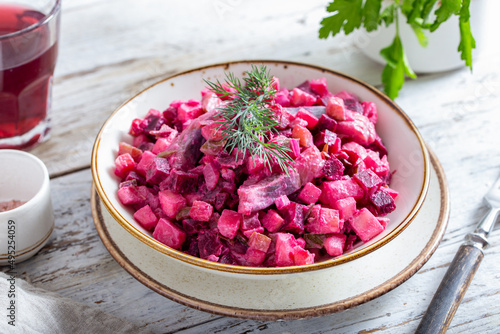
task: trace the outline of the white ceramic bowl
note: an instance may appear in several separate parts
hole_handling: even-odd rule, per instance
[[[13,267],[18,263],[29,258],[38,252],[47,242],[54,228],[54,219],[50,192],[48,171],[42,161],[32,154],[17,150],[0,150],[0,202],[18,200],[26,203],[14,209],[0,213],[0,265],[9,265]]]
[[[196,286],[200,279],[192,273],[215,276],[233,277],[235,282],[264,282],[269,291],[284,289],[283,279],[292,284],[300,282],[306,295],[309,285],[316,284],[328,275],[328,269],[345,262],[352,261],[375,250],[391,241],[410,224],[424,201],[429,183],[429,156],[422,139],[416,128],[409,118],[395,103],[374,87],[341,73],[309,65],[289,62],[265,61],[243,61],[205,67],[178,74],[159,82],[130,99],[113,113],[103,126],[96,139],[92,155],[92,171],[96,190],[103,204],[118,223],[133,236],[149,246],[152,253],[161,253],[166,262],[161,265],[173,266],[171,275],[179,276]],[[133,118],[143,117],[150,108],[165,110],[172,100],[198,98],[205,85],[203,79],[211,80],[224,79],[224,71],[230,71],[238,75],[243,75],[244,71],[249,70],[251,64],[265,64],[274,76],[278,77],[283,87],[293,88],[307,79],[326,77],[330,92],[345,90],[356,94],[361,100],[372,101],[377,104],[379,117],[376,128],[388,150],[389,161],[392,169],[397,171],[390,185],[400,193],[396,201],[397,209],[389,215],[390,221],[385,231],[370,241],[359,246],[339,257],[326,261],[304,266],[273,268],[262,268],[227,265],[200,259],[172,249],[155,240],[150,233],[141,227],[132,217],[133,213],[121,205],[117,197],[118,180],[114,175],[114,161],[117,154],[118,142],[132,139],[127,133]],[[192,297],[210,301],[208,295],[221,294],[238,294],[238,290],[220,291],[201,291]],[[255,291],[255,301],[245,299],[245,306],[259,308],[259,298],[265,295],[265,291]],[[303,294],[295,294],[286,302],[300,307]],[[148,262],[149,254],[142,254],[138,257]],[[272,308],[283,308],[284,305],[273,304]]]

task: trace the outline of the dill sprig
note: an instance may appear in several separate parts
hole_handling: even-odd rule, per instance
[[[211,91],[223,99],[227,98],[224,104],[220,107],[216,116],[221,119],[221,124],[218,128],[222,130],[226,142],[225,148],[230,154],[236,149],[243,154],[243,160],[248,152],[253,160],[255,164],[255,157],[262,159],[272,171],[272,162],[276,161],[284,172],[288,174],[288,169],[293,161],[288,153],[292,150],[278,142],[270,141],[271,135],[278,132],[276,128],[279,124],[274,112],[268,107],[274,103],[276,91],[273,85],[273,79],[266,67],[262,65],[259,67],[252,65],[251,70],[245,72],[248,76],[243,78],[243,82],[231,72],[225,72],[225,82],[221,83],[218,79],[215,83],[205,80]]]

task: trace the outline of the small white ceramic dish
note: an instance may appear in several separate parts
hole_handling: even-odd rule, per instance
[[[185,262],[176,260],[152,249],[128,232],[109,213],[103,205],[95,191],[92,192],[91,205],[96,228],[104,244],[116,261],[136,279],[154,291],[179,303],[208,312],[229,316],[262,320],[287,320],[319,316],[344,310],[369,301],[395,288],[407,280],[425,264],[437,248],[445,232],[449,216],[449,198],[443,170],[435,156],[431,155],[431,176],[428,194],[419,212],[412,223],[390,243],[359,259],[313,272],[304,272],[291,275],[241,275],[212,270],[202,270]]]
[[[17,150],[5,150],[0,150],[0,202],[15,200],[26,202],[22,205],[9,211],[0,212],[0,266],[7,265],[13,266],[17,263],[26,260],[38,252],[47,242],[54,228],[54,219],[50,191],[48,172],[43,162],[35,156],[29,153]]]

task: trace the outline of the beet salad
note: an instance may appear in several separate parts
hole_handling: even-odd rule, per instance
[[[199,258],[226,264],[265,267],[278,267],[310,264],[339,256],[351,249],[359,242],[367,242],[382,232],[390,221],[385,216],[394,210],[397,192],[388,186],[392,175],[387,158],[387,151],[376,131],[377,107],[373,102],[365,101],[346,91],[330,92],[325,78],[314,78],[290,90],[280,86],[279,79],[269,75],[264,68],[253,67],[243,82],[229,74],[225,83],[210,83],[201,93],[201,99],[175,100],[163,111],[150,109],[143,118],[133,120],[129,133],[132,137],[129,143],[120,142],[115,172],[120,181],[117,195],[121,203],[134,211],[134,219],[160,242],[172,248]]]

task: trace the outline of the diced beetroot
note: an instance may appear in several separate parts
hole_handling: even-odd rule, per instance
[[[317,202],[321,194],[321,189],[320,189],[310,182],[309,182],[304,185],[298,196],[299,199],[306,204],[312,204]]]
[[[221,211],[224,207],[225,206],[227,201],[229,198],[229,194],[225,193],[217,193],[215,197],[215,201],[214,204],[215,208],[217,211]]]
[[[194,219],[200,221],[209,221],[213,213],[213,208],[210,204],[203,201],[194,201],[191,208],[189,212],[189,216]]]
[[[263,234],[257,233],[253,233],[249,239],[248,243],[249,247],[250,248],[262,251],[263,252],[267,252],[271,243],[271,238]]]
[[[235,183],[235,181],[236,176],[235,171],[229,168],[221,168],[220,171],[221,176],[224,180]]]
[[[170,166],[167,159],[162,158],[158,157],[154,157],[154,158],[148,166],[146,173],[146,181],[151,184],[158,184],[164,180],[169,174],[170,170]]]
[[[294,265],[302,265],[313,264],[314,262],[315,255],[307,250],[301,247],[296,246],[294,249],[293,257],[294,261]]]
[[[383,183],[382,179],[376,174],[368,168],[357,173],[353,176],[353,178],[367,193],[371,192],[374,188],[376,188]]]
[[[153,153],[149,151],[145,151],[142,155],[140,162],[137,164],[136,171],[145,178],[148,170],[150,165],[156,157],[157,156]]]
[[[377,108],[375,103],[370,101],[365,101],[361,103],[363,108],[363,115],[367,117],[372,123],[376,124],[378,116],[377,112]]]
[[[254,214],[248,215],[243,216],[240,228],[242,229],[240,230],[248,230],[257,228],[262,226],[260,221],[258,212],[255,212]]]
[[[237,191],[239,198],[238,212],[244,214],[249,214],[255,211],[261,210],[266,208],[273,204],[276,198],[282,195],[288,195],[294,192],[300,188],[300,178],[297,172],[289,169],[289,175],[283,174],[274,174],[259,181],[247,180],[241,185]]]
[[[396,207],[395,202],[391,195],[386,192],[385,189],[381,187],[380,189],[372,193],[369,197],[369,202],[374,205],[375,210],[375,214],[379,216],[383,216],[393,211]]]
[[[275,103],[284,107],[286,107],[290,106],[290,98],[289,91],[286,89],[285,89],[278,91],[275,95]]]
[[[340,121],[346,120],[346,116],[344,102],[342,98],[335,96],[333,96],[328,99],[326,106],[326,114],[335,120]]]
[[[346,252],[354,248],[354,244],[358,238],[355,234],[348,234],[347,237],[344,248],[344,252]]]
[[[214,190],[219,180],[219,171],[216,167],[214,163],[207,163],[203,168],[203,174],[208,191],[209,190]]]
[[[294,252],[295,254],[294,248],[297,244],[295,238],[292,234],[288,233],[277,233],[276,236],[275,261],[277,266],[281,267],[286,266],[293,266],[295,262],[294,261]]]
[[[255,174],[259,172],[263,169],[267,167],[266,162],[258,156],[252,156],[247,159],[246,167],[247,169],[248,174]]]
[[[149,152],[154,145],[151,141],[149,137],[144,134],[141,134],[133,138],[132,146],[133,146],[140,149],[141,151],[145,151],[149,150]],[[150,149],[145,149],[148,148]]]
[[[242,232],[245,237],[249,239],[250,238],[252,234],[257,233],[261,234],[265,232],[265,228],[262,226],[256,228],[245,230],[242,231]]]
[[[324,150],[324,145],[330,146],[331,145],[335,145],[337,137],[335,133],[328,130],[325,130],[318,133],[314,136],[314,143],[320,150]]]
[[[313,106],[316,101],[316,97],[310,94],[299,88],[294,88],[291,93],[291,105],[299,107],[300,106]]]
[[[285,221],[284,226],[280,230],[285,232],[289,232],[293,233],[300,234],[304,233],[304,212],[303,205],[299,204],[295,202],[291,202],[290,204],[281,210],[279,212]]]
[[[347,198],[340,199],[335,202],[334,201],[333,207],[339,211],[339,218],[345,221],[349,220],[354,214],[356,211],[356,200],[352,197],[345,197]]]
[[[302,118],[297,117],[290,123],[289,127],[293,129],[296,125],[299,125],[305,128],[307,128],[308,124],[308,122]]]
[[[161,207],[164,213],[170,218],[174,218],[180,209],[186,206],[187,202],[185,198],[180,194],[173,192],[169,190],[163,190],[158,193],[159,198]]]
[[[349,120],[338,122],[336,130],[337,134],[342,137],[348,139],[353,140],[362,145],[369,145],[375,141],[377,135],[375,129],[374,124],[361,114],[353,113],[352,115],[354,120],[347,121]]]
[[[216,256],[220,256],[222,253],[223,246],[215,230],[208,230],[203,233],[199,233],[198,242],[199,253],[201,258],[206,259],[211,255]]]
[[[380,160],[378,153],[370,150],[368,150],[366,156],[363,161],[367,167],[373,171],[386,182],[388,182],[390,177],[390,169],[388,161],[386,155]]]
[[[326,78],[322,77],[324,78],[313,79],[309,80],[309,83],[311,91],[322,97],[328,94],[329,93],[327,85]]]
[[[275,199],[274,204],[275,204],[277,209],[280,210],[284,208],[285,207],[290,204],[290,202],[289,198],[285,195],[281,195]]]
[[[296,169],[300,176],[300,184],[301,186],[311,181],[315,178],[320,177],[325,162],[322,157],[321,153],[316,146],[312,145],[312,146],[304,150],[301,155],[297,158],[293,164],[293,167]]]
[[[163,189],[168,189],[173,191],[173,192],[182,194],[195,192],[197,190],[198,182],[198,174],[191,173],[178,170],[172,170],[169,175],[160,185],[160,189],[165,190]]]
[[[265,260],[266,256],[266,252],[261,251],[257,249],[252,248],[248,248],[245,254],[245,262],[244,260],[245,265],[250,266],[258,266],[262,264]]]
[[[354,94],[346,91],[342,91],[334,95],[341,98],[342,98],[344,102],[345,108],[351,111],[358,112],[356,113],[362,114],[363,110],[363,109],[360,102],[359,103],[359,98]]]
[[[173,141],[175,137],[175,135],[171,137],[162,137],[157,139],[151,151],[155,154],[158,154],[168,149],[168,148]]]
[[[366,208],[362,208],[351,218],[350,224],[352,228],[356,234],[363,242],[367,242],[382,232],[384,228],[373,214]]]
[[[307,128],[310,130],[311,130],[316,126],[318,122],[318,118],[310,113],[309,111],[303,108],[299,108],[299,109],[296,115],[296,118],[299,118],[305,120],[307,124]]]
[[[325,161],[322,169],[322,173],[325,177],[327,180],[331,181],[340,180],[344,172],[345,168],[343,164],[335,157],[331,157],[331,158]]]
[[[140,135],[143,133],[145,126],[145,124],[142,119],[137,118],[132,121],[131,126],[129,130],[129,134],[135,137]]]
[[[128,205],[126,206],[135,205],[139,205],[145,203],[146,199],[146,193],[142,192],[139,187],[133,186],[129,186],[127,187],[123,187],[119,188],[117,194],[120,201],[123,205]]]
[[[194,119],[201,115],[203,112],[201,102],[197,100],[190,100],[186,102],[179,105],[177,109],[177,117],[179,121],[184,122],[189,120]]]
[[[125,178],[129,172],[133,171],[135,168],[136,164],[134,160],[130,154],[128,153],[124,153],[126,154],[119,155],[115,160],[115,172],[114,170],[115,175],[116,175],[121,178]]]
[[[315,205],[312,210],[307,220],[307,223],[305,227],[308,232],[316,234],[336,233],[340,232],[342,226],[342,222],[339,218],[339,214],[338,210],[326,208],[319,205]]]
[[[336,128],[337,124],[337,122],[332,118],[326,114],[322,114],[319,118],[318,122],[313,130],[313,131],[318,132],[324,131],[327,130],[334,132]]]
[[[377,219],[381,225],[382,225],[384,229],[386,228],[390,220],[388,219],[390,218],[382,217],[377,217]]]
[[[261,220],[262,224],[269,232],[273,233],[279,231],[286,221],[281,217],[279,213],[272,209],[269,209],[267,213],[265,214]]]
[[[118,155],[119,156],[126,153],[130,154],[136,163],[139,162],[142,154],[141,150],[129,144],[124,142],[120,142],[119,144]]]
[[[186,239],[186,233],[180,229],[177,225],[166,219],[160,218],[157,224],[153,233],[153,237],[157,240],[170,247],[176,249],[180,249]]]
[[[202,94],[202,102],[201,100],[202,109],[207,113],[211,113],[215,111],[217,109],[221,102],[220,98],[218,98],[216,94],[210,91],[209,91],[204,94]]]
[[[343,254],[343,251],[344,247],[347,237],[345,234],[333,234],[325,239],[324,242],[324,247],[327,252],[330,256],[339,256]]]
[[[393,199],[397,199],[395,198],[397,197],[399,193],[395,190],[389,187],[384,188],[384,189]]]
[[[242,219],[241,214],[232,210],[225,209],[222,212],[217,224],[220,234],[230,239],[232,239],[236,236],[237,232],[240,227],[241,221]]]
[[[220,141],[225,138],[224,137],[223,129],[221,129],[221,127],[222,123],[220,122],[213,121],[209,121],[209,123],[201,128],[201,133],[203,137],[207,140],[214,141]]]
[[[343,144],[341,148],[343,152],[347,153],[349,156],[349,160],[354,164],[352,165],[357,165],[362,161],[364,160],[368,153],[366,149],[362,146],[354,141],[351,141],[344,144]]]
[[[292,132],[292,136],[293,138],[297,138],[299,140],[299,144],[304,147],[309,147],[314,144],[313,143],[313,138],[311,132],[306,128],[300,125],[295,125],[293,128]]]
[[[148,204],[140,209],[135,212],[133,216],[144,228],[148,230],[152,230],[156,225],[158,221],[158,219]]]
[[[331,205],[340,199],[348,197],[352,197],[356,200],[360,200],[364,195],[364,191],[357,183],[357,182],[351,179],[344,179],[340,180],[334,181],[329,181],[323,182],[320,188],[323,191],[319,199],[320,202],[326,205]]]

